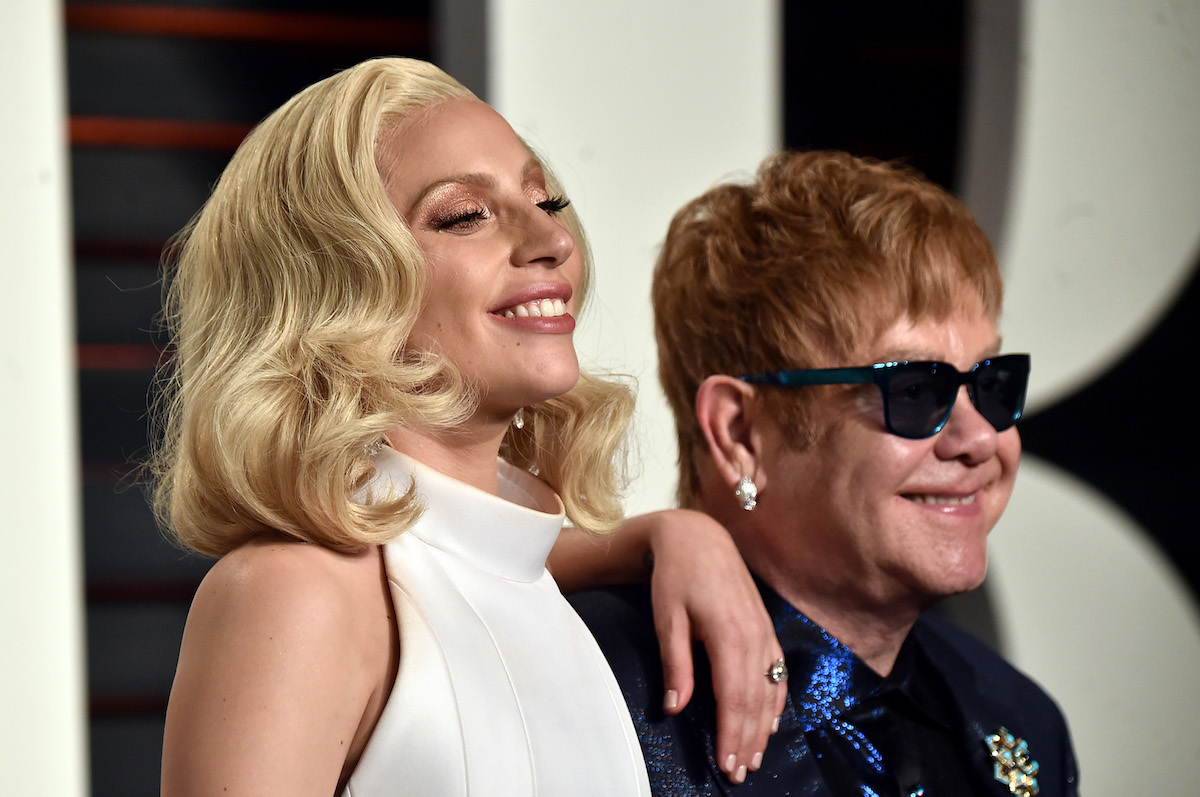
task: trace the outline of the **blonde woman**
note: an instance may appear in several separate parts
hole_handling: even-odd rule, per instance
[[[380,59],[363,63],[304,90],[265,120],[241,145],[204,208],[181,235],[173,254],[168,313],[178,350],[168,382],[164,441],[157,457],[157,508],[182,543],[219,559],[198,590],[187,624],[167,715],[163,760],[163,794],[343,795],[632,795],[649,793],[640,749],[612,673],[545,566],[565,515],[584,532],[610,532],[621,522],[614,457],[633,404],[626,387],[580,373],[571,337],[588,282],[589,265],[577,221],[545,169],[498,114],[437,68],[418,60]],[[723,640],[718,690],[726,695],[718,753],[735,779],[761,751],[785,693],[761,673],[780,654],[761,604],[724,531],[670,515],[637,520],[600,556],[579,536],[560,543],[556,568],[570,583],[632,579],[652,546],[668,608],[663,619],[669,710],[681,709],[691,693],[690,640]],[[687,535],[710,535],[705,545],[689,545]]]

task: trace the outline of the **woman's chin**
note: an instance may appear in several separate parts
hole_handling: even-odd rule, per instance
[[[567,393],[577,385],[579,378],[579,370],[577,365],[572,368],[564,368],[555,373],[543,373],[536,386],[531,385],[531,389],[528,393],[528,400],[521,406],[526,406],[559,397]]]

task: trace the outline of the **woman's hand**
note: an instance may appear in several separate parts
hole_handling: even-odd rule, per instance
[[[551,553],[549,566],[564,593],[614,584],[643,583],[650,578],[655,623],[664,670],[664,711],[675,715],[684,709],[694,694],[693,641],[703,642],[710,662],[717,708],[717,764],[734,783],[740,783],[749,771],[758,769],[769,735],[774,732],[786,698],[786,683],[775,683],[765,676],[768,668],[783,654],[755,584],[727,530],[705,513],[677,508],[629,518],[618,532],[603,539],[566,527]]]
[[[652,598],[664,670],[664,708],[670,715],[683,710],[694,692],[693,640],[703,642],[711,665],[717,709],[717,764],[735,784],[760,766],[769,735],[775,731],[786,700],[786,682],[775,683],[766,676],[767,669],[783,654],[753,579],[726,529],[705,513],[688,510],[669,510],[631,519],[630,525],[645,527],[653,557]]]

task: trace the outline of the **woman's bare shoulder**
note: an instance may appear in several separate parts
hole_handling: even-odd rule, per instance
[[[340,649],[351,662],[356,651],[368,660],[376,653],[372,638],[380,624],[371,620],[390,613],[378,549],[368,548],[356,553],[345,553],[275,535],[262,535],[223,556],[209,571],[196,593],[188,620],[188,631],[210,643],[249,650],[264,646],[277,653],[320,655],[318,650]]]
[[[378,553],[374,548],[347,554],[285,537],[279,534],[262,534],[220,558],[205,577],[196,594],[196,601],[214,601],[231,609],[246,602],[254,610],[276,610],[288,613],[310,611],[339,612],[348,610],[369,581],[372,585],[379,580]]]
[[[187,622],[168,713],[164,755],[164,786],[218,777],[248,789],[290,783],[302,773],[333,790],[344,770],[351,742],[362,734],[363,715],[388,676],[388,629],[369,619],[388,612],[377,548],[350,555],[277,537],[260,537],[227,554],[213,566],[197,592]]]

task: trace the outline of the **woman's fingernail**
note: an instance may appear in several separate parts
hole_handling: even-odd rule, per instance
[[[747,772],[746,766],[740,766],[737,770],[732,779],[736,784],[740,784],[744,782],[746,778]]]
[[[736,755],[731,753],[726,758],[723,769],[733,777],[736,763]]]
[[[779,731],[780,723],[780,717],[776,717],[773,722],[772,729],[773,734]]]
[[[675,709],[678,704],[678,694],[676,690],[671,689],[665,693],[664,702],[664,708],[669,711]]]
[[[757,771],[761,767],[763,759],[763,754],[761,751],[755,753],[749,768],[752,771]]]

